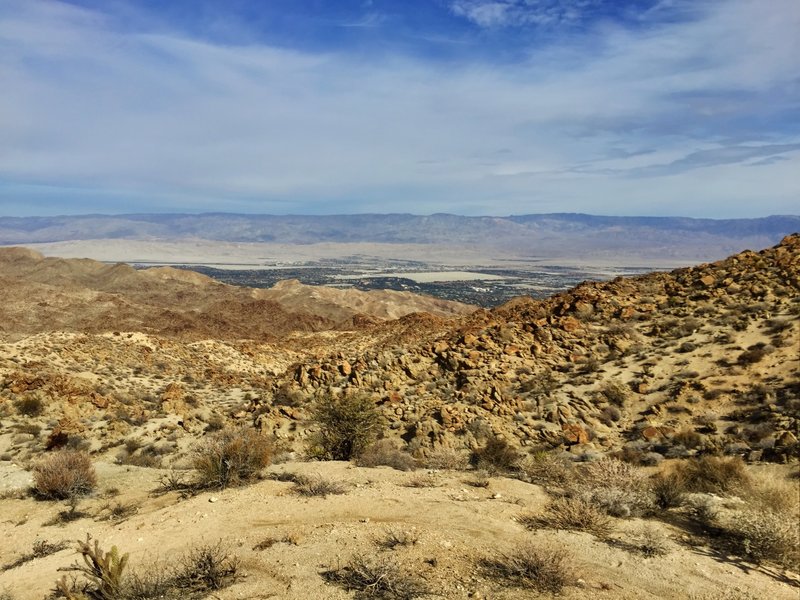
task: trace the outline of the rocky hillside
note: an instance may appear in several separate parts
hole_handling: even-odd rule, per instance
[[[301,451],[312,428],[308,406],[314,399],[331,394],[367,394],[383,409],[388,432],[419,458],[439,449],[473,449],[495,436],[527,449],[559,448],[581,456],[615,451],[644,462],[711,451],[782,462],[796,455],[800,398],[798,344],[800,236],[794,234],[772,249],[740,254],[713,264],[602,283],[588,283],[544,301],[520,298],[496,309],[452,318],[470,307],[398,295],[376,296],[440,314],[412,313],[391,321],[398,309],[363,300],[376,297],[361,293],[343,298],[339,290],[312,290],[291,282],[264,292],[227,286],[198,275],[170,269],[135,270],[124,266],[45,258],[25,250],[0,251],[0,332],[0,408],[7,434],[0,437],[0,452],[10,459],[25,459],[45,447],[69,442],[133,460],[147,453],[154,460],[177,461],[197,436],[228,421],[257,424],[262,431],[276,435],[284,449]],[[122,449],[124,440],[145,435],[154,442],[134,455]]]
[[[792,235],[776,247],[759,253],[748,251],[713,264],[602,283],[587,283],[543,302],[520,298],[492,311],[479,311],[454,326],[439,327],[418,317],[396,323],[398,337],[379,341],[359,353],[338,352],[318,361],[301,360],[278,379],[271,393],[251,407],[252,414],[282,432],[281,415],[288,412],[282,403],[295,404],[290,418],[303,422],[305,400],[320,394],[366,392],[382,405],[391,427],[419,453],[438,447],[476,447],[493,435],[531,447],[562,447],[578,454],[615,451],[635,453],[650,461],[712,449],[759,459],[783,460],[796,454],[800,398],[798,316],[800,312],[800,236]]]

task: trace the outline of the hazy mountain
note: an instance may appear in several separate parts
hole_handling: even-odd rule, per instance
[[[197,215],[181,214],[88,215],[45,217],[0,217],[0,244],[12,244],[94,239],[183,239],[192,238],[238,242],[273,242],[299,244],[322,242],[427,243],[472,243],[503,247],[540,241],[553,236],[564,238],[578,236],[588,239],[613,239],[618,244],[638,244],[663,242],[686,236],[740,239],[749,238],[766,240],[766,244],[777,242],[782,236],[800,230],[800,216],[771,216],[766,218],[717,220],[674,217],[618,217],[577,214],[548,214],[501,217],[472,217],[444,214],[421,216],[406,214],[378,214],[299,216],[256,215],[210,213]]]

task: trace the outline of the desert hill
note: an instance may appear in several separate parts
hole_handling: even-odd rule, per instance
[[[279,338],[296,331],[315,331],[377,320],[396,318],[419,310],[445,316],[453,316],[471,312],[474,307],[438,299],[390,291],[361,292],[356,290],[314,289],[288,280],[270,290],[257,290],[226,285],[199,274],[168,267],[137,270],[125,264],[108,265],[93,260],[47,258],[29,249],[0,247],[0,301],[0,328],[9,333],[30,333],[54,330],[91,332],[134,331],[196,339],[239,339],[266,340]]]
[[[40,544],[92,537],[130,553],[132,567],[161,573],[166,558],[218,540],[240,560],[237,579],[212,597],[363,598],[376,589],[379,598],[548,598],[551,588],[521,588],[539,575],[508,573],[508,557],[520,546],[530,556],[547,547],[565,560],[562,595],[567,598],[740,600],[797,598],[797,471],[800,397],[800,235],[794,234],[772,247],[699,266],[580,286],[546,300],[518,299],[490,311],[399,295],[361,296],[285,283],[263,292],[227,286],[199,275],[162,267],[139,271],[123,265],[45,258],[24,248],[0,251],[0,599],[39,600],[52,588],[59,572],[76,558],[72,549]],[[303,460],[318,428],[311,407],[328,397],[364,398],[382,414],[382,441],[359,459],[359,464]],[[191,476],[198,444],[237,424],[271,443],[274,464],[246,488],[181,488],[182,478]],[[63,449],[86,450],[97,469],[98,490],[64,504],[31,496],[32,469]],[[720,469],[712,487],[669,495],[682,483],[680,465]],[[352,587],[362,554],[379,573],[371,587]],[[398,573],[413,575],[417,584],[386,591],[374,582],[395,579]],[[194,582],[174,597],[211,597]],[[426,310],[399,315],[400,304]]]

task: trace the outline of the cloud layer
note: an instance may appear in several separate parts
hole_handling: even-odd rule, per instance
[[[695,2],[677,18],[664,19],[657,6],[633,25],[610,19],[593,19],[580,30],[525,45],[522,57],[502,61],[476,51],[485,29],[531,26],[530,32],[578,21],[591,2],[531,2],[461,0],[447,4],[447,14],[475,28],[474,36],[458,40],[471,48],[462,60],[440,60],[398,47],[373,53],[345,51],[334,45],[314,50],[270,43],[269,35],[243,36],[247,44],[222,43],[140,14],[135,27],[118,15],[59,2],[0,0],[0,214],[214,210],[291,213],[391,212],[489,214],[571,211],[610,214],[677,214],[718,217],[797,213],[800,185],[800,5],[794,0],[753,1]],[[393,16],[372,6],[348,29],[392,28]]]

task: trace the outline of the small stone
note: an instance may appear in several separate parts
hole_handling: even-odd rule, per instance
[[[214,503],[218,501],[218,498],[214,496],[212,496],[207,500],[211,503]]]

